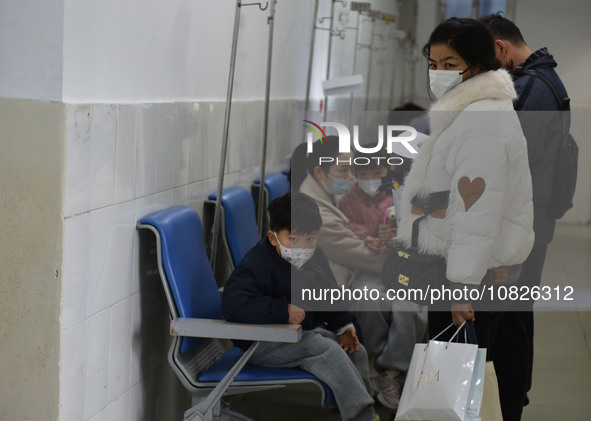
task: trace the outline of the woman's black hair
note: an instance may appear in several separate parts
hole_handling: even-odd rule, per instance
[[[423,48],[423,55],[429,60],[431,45],[442,44],[448,45],[457,52],[466,63],[469,68],[478,67],[486,71],[499,69],[501,67],[495,55],[494,40],[488,28],[482,23],[473,19],[452,17],[441,22],[433,31],[430,36],[428,41]]]
[[[307,174],[314,175],[314,168],[318,165],[327,174],[332,165],[336,164],[336,159],[340,153],[339,150],[339,136],[327,136],[327,140],[322,141],[318,140],[312,144],[312,153],[307,154],[307,143],[299,144],[294,150],[292,154],[290,167],[291,181],[291,188],[292,192],[298,191]],[[320,157],[330,157],[335,159],[331,162],[323,162],[322,165],[319,165]]]

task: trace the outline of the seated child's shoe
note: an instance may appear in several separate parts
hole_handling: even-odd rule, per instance
[[[370,379],[372,389],[376,394],[377,400],[385,407],[392,410],[397,410],[399,404],[402,387],[400,376],[393,378],[385,373],[382,373],[376,377]]]

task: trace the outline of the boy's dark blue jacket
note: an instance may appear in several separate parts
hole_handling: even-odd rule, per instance
[[[289,319],[288,306],[291,301],[292,284],[306,288],[338,288],[324,251],[319,248],[301,270],[296,269],[279,255],[276,249],[266,237],[257,243],[245,256],[230,276],[225,285],[222,296],[222,309],[225,320],[242,323],[267,324],[287,324]],[[311,312],[306,310],[306,316],[302,324],[303,329],[312,329],[323,324],[326,329],[335,331],[349,323],[355,321],[355,317],[352,313],[344,311]],[[241,341],[235,341],[238,346],[245,347],[248,343]]]

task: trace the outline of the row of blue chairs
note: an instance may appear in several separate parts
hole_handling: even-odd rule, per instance
[[[168,305],[171,319],[170,332],[174,337],[168,356],[170,365],[184,386],[193,395],[193,407],[185,412],[184,420],[246,420],[251,419],[229,409],[225,398],[232,395],[284,387],[293,383],[313,383],[321,389],[321,404],[328,407],[334,403],[332,392],[324,383],[306,371],[296,368],[270,368],[251,365],[247,362],[260,341],[297,342],[301,337],[301,325],[251,325],[226,322],[222,317],[220,292],[206,252],[201,221],[194,209],[187,206],[176,206],[147,215],[138,222],[138,229],[152,231],[157,251],[157,264]],[[255,225],[254,200],[250,193],[239,187],[231,187],[224,190],[222,196],[224,242],[230,253],[233,263],[237,264],[260,237]],[[250,340],[254,343],[246,352],[232,346],[228,339]],[[267,199],[272,200],[283,193],[268,187],[265,182]],[[211,195],[208,200],[215,203],[216,195]]]
[[[223,286],[226,280],[248,250],[254,246],[261,238],[261,233],[267,233],[269,221],[266,209],[269,202],[290,191],[290,184],[286,176],[280,172],[266,175],[263,202],[264,208],[262,230],[257,225],[257,209],[260,180],[255,180],[251,187],[250,193],[242,187],[235,186],[224,189],[222,193],[220,215],[220,224],[218,233],[219,239],[216,254],[214,274],[219,286]],[[205,243],[211,245],[212,241],[215,209],[217,197],[217,193],[212,193],[204,203],[203,223],[206,234]],[[212,254],[210,249],[207,254]]]

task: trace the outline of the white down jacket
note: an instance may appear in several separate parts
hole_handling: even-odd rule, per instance
[[[517,116],[513,108],[512,100],[516,95],[511,77],[504,69],[480,74],[460,83],[430,109],[431,135],[422,145],[406,179],[398,214],[400,219],[397,237],[410,246],[413,221],[420,216],[412,213],[410,201],[414,196],[450,190],[449,204],[443,218],[428,217],[420,222],[418,243],[420,252],[445,256],[447,261],[447,278],[452,282],[466,284],[479,284],[488,269],[522,263],[527,258],[534,242],[532,192],[526,142]],[[468,189],[477,185],[476,194],[470,195]]]

